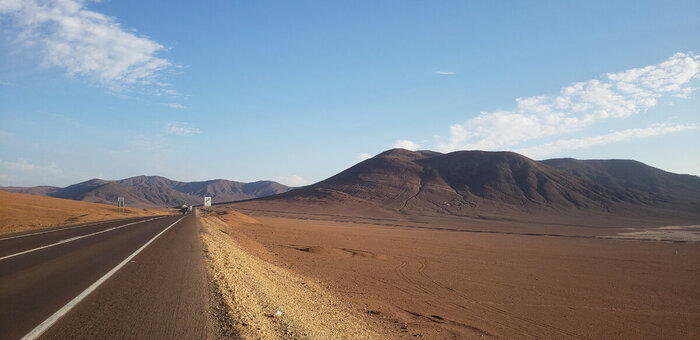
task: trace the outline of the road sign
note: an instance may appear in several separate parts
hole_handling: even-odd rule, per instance
[[[125,198],[123,197],[118,197],[117,202],[119,209],[120,214],[124,213],[125,202]]]
[[[211,197],[204,197],[204,207],[211,207]]]

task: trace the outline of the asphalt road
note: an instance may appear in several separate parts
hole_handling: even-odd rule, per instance
[[[99,223],[39,233],[0,237],[0,339],[19,339],[23,337],[95,339],[93,338],[164,338],[197,339],[214,337],[214,326],[209,317],[209,301],[206,276],[198,233],[200,226],[194,215],[181,216],[153,217]]]

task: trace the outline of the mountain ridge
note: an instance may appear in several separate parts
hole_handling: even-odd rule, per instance
[[[385,215],[447,215],[482,218],[499,218],[505,216],[571,216],[584,214],[600,216],[680,216],[687,220],[700,221],[700,176],[674,174],[633,160],[581,160],[562,158],[536,161],[516,153],[505,151],[458,151],[449,153],[390,149],[321,181],[301,188],[291,188],[272,181],[238,182],[221,179],[192,182],[180,182],[157,176],[138,176],[112,181],[93,179],[63,188],[44,186],[31,188],[7,187],[2,190],[101,203],[114,203],[118,197],[125,197],[127,205],[138,207],[158,207],[201,203],[203,196],[212,196],[214,203],[241,201],[250,202],[265,202],[301,212],[328,211],[357,213],[365,211]]]
[[[284,193],[259,199],[269,202],[287,202],[299,207],[317,205],[328,209],[342,205],[359,209],[372,209],[389,213],[424,215],[446,214],[460,216],[495,216],[512,213],[526,214],[616,214],[620,215],[651,214],[668,216],[679,213],[692,219],[700,219],[700,177],[670,173],[636,161],[624,160],[589,160],[559,159],[536,161],[513,152],[501,151],[458,151],[444,154],[432,151],[410,151],[402,149],[392,149],[357,164],[323,181]]]
[[[119,180],[92,179],[62,188],[50,186],[24,187],[0,187],[0,190],[90,202],[111,204],[117,201],[117,197],[124,197],[127,205],[140,208],[169,207],[184,204],[201,204],[203,196],[211,196],[214,203],[221,203],[261,197],[288,191],[290,187],[271,181],[258,181],[248,183],[219,179],[205,181],[187,182],[176,181],[160,176],[149,176],[141,175]]]

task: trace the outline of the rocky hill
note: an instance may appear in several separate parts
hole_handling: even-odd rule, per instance
[[[700,217],[700,178],[696,176],[672,174],[638,162],[622,160],[586,161],[563,159],[536,161],[512,152],[461,151],[444,154],[431,151],[412,151],[393,149],[380,154],[321,182],[264,199],[268,201],[286,202],[300,206],[344,206],[356,209],[370,209],[408,214],[444,214],[468,216],[490,215],[495,216],[516,212],[522,214],[556,213],[560,215],[573,213],[633,215],[638,213],[681,214]]]

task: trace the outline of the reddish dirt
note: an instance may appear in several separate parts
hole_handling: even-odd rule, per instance
[[[57,226],[138,216],[165,215],[167,210],[149,209],[124,208],[121,212],[117,206],[53,198],[49,197],[0,191],[0,233],[28,230],[35,230]]]
[[[585,225],[552,225],[458,219],[423,220],[379,217],[354,217],[269,211],[261,202],[254,211],[250,205],[231,206],[256,219],[245,222],[239,216],[229,223],[235,227],[233,235],[248,252],[279,266],[323,284],[339,298],[359,310],[391,338],[479,338],[484,337],[525,338],[697,338],[700,333],[700,245],[694,242],[676,243],[602,239],[595,235],[613,235],[624,230],[611,228],[601,229]],[[219,206],[218,210],[228,210],[232,207]]]

